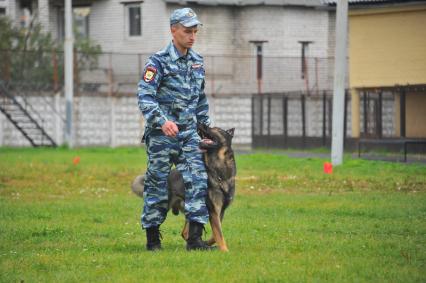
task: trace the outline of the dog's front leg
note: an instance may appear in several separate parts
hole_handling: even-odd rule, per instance
[[[211,216],[210,221],[212,229],[214,240],[218,245],[220,250],[225,252],[229,251],[222,232],[220,216],[218,215],[220,214],[215,211],[211,212]]]
[[[214,236],[213,234],[210,239],[207,241],[207,245],[211,246],[216,243]],[[209,219],[210,225],[212,229],[213,232],[213,228],[212,219],[210,215]]]

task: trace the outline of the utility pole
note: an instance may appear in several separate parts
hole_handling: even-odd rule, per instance
[[[65,86],[66,108],[66,121],[65,138],[66,142],[70,148],[73,147],[73,82],[73,31],[72,24],[73,26],[72,17],[72,0],[65,0],[65,39],[64,46],[65,68]]]
[[[332,135],[332,148],[331,157],[333,165],[341,165],[343,162],[343,148],[344,140],[343,142],[344,132],[344,107],[345,85],[345,78],[347,70],[347,41],[348,19],[348,0],[338,0],[336,10],[336,39],[335,62],[334,75],[333,98]]]

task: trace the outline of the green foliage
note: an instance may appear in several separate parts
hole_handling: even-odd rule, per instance
[[[343,166],[334,168],[334,173],[328,176],[322,172],[323,158],[288,158],[284,152],[236,155],[237,167],[237,192],[233,205],[226,211],[223,228],[230,251],[228,255],[218,252],[186,252],[180,234],[184,219],[170,214],[162,227],[164,250],[153,254],[144,250],[145,238],[139,223],[142,200],[131,194],[129,186],[134,177],[145,170],[147,161],[144,148],[31,149],[0,149],[0,282],[39,281],[48,282],[300,282],[423,282],[426,277],[426,166],[361,160],[346,158]],[[80,162],[75,166],[73,158],[80,156]],[[212,234],[208,227],[207,237]]]
[[[87,69],[91,70],[97,68],[98,64],[98,56],[102,51],[100,45],[96,45],[88,38],[82,36],[75,32],[75,42],[74,46],[78,53],[78,60],[77,58],[79,69]]]
[[[6,81],[22,84],[29,84],[31,87],[38,86],[52,85],[55,68],[57,73],[60,85],[63,83],[63,45],[54,40],[51,34],[43,31],[41,24],[34,21],[31,22],[28,28],[21,28],[14,25],[8,17],[0,17],[0,41],[1,69],[0,79]],[[77,56],[77,65],[79,70],[96,68],[98,63],[98,55],[101,51],[101,47],[95,44],[89,39],[76,36],[75,41],[75,49]],[[54,62],[56,59],[56,68]]]

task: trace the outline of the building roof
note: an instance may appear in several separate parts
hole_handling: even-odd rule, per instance
[[[378,5],[397,4],[413,3],[418,2],[426,2],[425,0],[347,0],[350,5]],[[330,5],[336,5],[336,4],[338,0],[322,0],[323,4]]]
[[[215,6],[219,5],[236,6],[252,6],[256,5],[275,6],[298,6],[315,7],[324,6],[323,0],[194,0],[190,1],[182,0],[163,0],[167,3],[171,3],[185,5],[189,5],[194,4]]]

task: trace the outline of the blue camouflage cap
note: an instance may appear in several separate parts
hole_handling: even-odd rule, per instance
[[[198,20],[197,16],[194,11],[190,8],[180,8],[182,9],[177,9],[172,12],[170,19],[170,25],[174,24],[179,23],[186,27],[190,27],[198,25],[202,25],[202,23]]]

